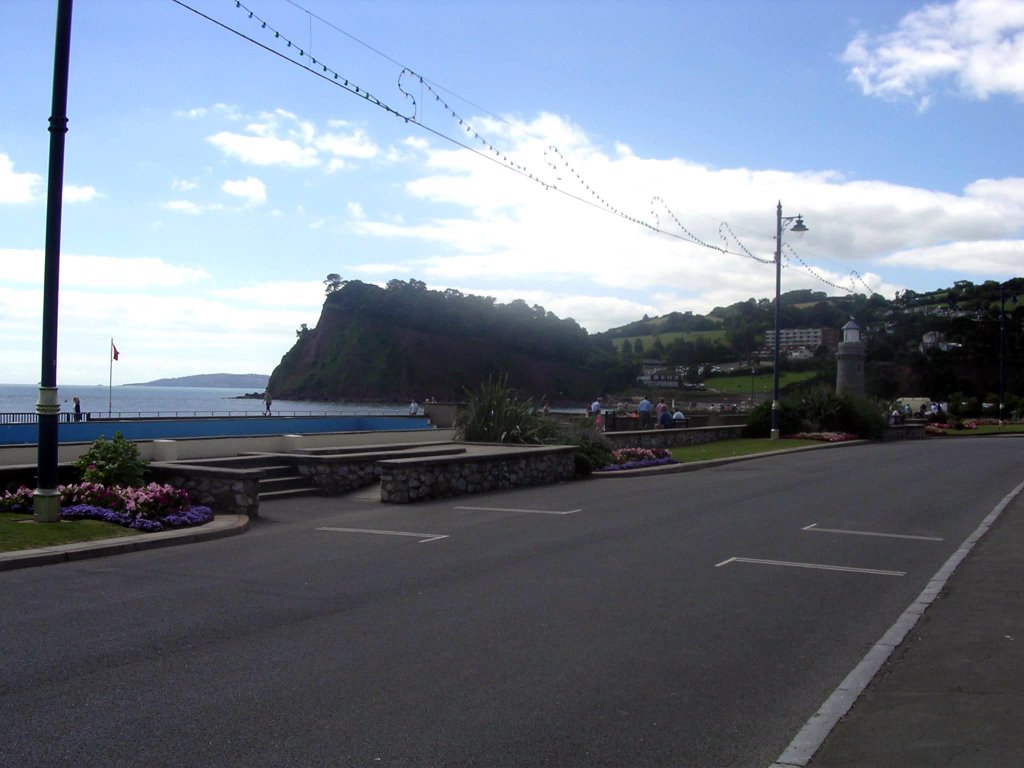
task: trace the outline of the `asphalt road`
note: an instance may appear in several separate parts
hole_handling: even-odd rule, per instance
[[[1021,480],[1024,440],[980,438],[859,446],[770,457],[696,472],[639,479],[598,480],[407,506],[388,506],[355,498],[269,502],[247,535],[207,543],[0,573],[0,766],[33,766],[767,766],[997,502]]]

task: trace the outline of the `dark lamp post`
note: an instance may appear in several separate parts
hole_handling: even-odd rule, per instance
[[[777,220],[775,260],[776,274],[774,328],[773,394],[771,417],[771,440],[780,439],[779,418],[780,330],[781,283],[782,234],[784,225],[788,226],[790,231],[799,235],[809,230],[802,221],[802,215],[783,217],[781,201],[777,204]]]
[[[36,409],[38,417],[37,485],[33,498],[35,519],[39,522],[60,522],[60,495],[57,488],[58,450],[59,440],[58,427],[60,407],[57,388],[57,338],[60,242],[65,136],[67,129],[67,102],[72,6],[72,0],[58,0],[51,111],[44,265],[42,348],[40,384]]]
[[[1004,282],[999,285],[1000,305],[999,350],[999,389],[998,418],[1000,425],[1004,422],[1005,376],[1005,289],[1007,283]],[[1018,302],[1017,295],[1013,295],[1010,299],[1015,306]]]

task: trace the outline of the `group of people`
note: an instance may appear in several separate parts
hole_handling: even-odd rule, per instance
[[[670,408],[662,399],[655,406],[646,394],[636,406],[640,429],[661,428],[677,428],[686,426],[687,418],[678,408]],[[587,415],[594,418],[595,426],[601,429],[605,429],[605,417],[603,411],[603,399],[599,397],[587,408]],[[625,414],[631,409],[625,404],[621,402],[615,412]]]
[[[649,429],[652,425],[652,411],[653,413],[653,427],[658,428],[677,428],[685,426],[687,418],[677,407],[674,411],[661,399],[655,407],[652,403],[646,394],[636,408],[640,419],[640,429]]]
[[[900,424],[905,423],[907,419],[914,418],[921,420],[939,421],[945,418],[945,412],[941,403],[933,402],[927,404],[922,402],[916,414],[909,403],[896,403],[889,409],[889,424]]]

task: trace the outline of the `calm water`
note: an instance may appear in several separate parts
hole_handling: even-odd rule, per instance
[[[73,412],[72,396],[80,397],[82,411],[106,415],[108,411],[125,416],[152,415],[195,415],[260,413],[265,409],[261,399],[237,399],[248,391],[244,389],[200,387],[167,387],[124,385],[109,389],[105,386],[76,386],[63,385],[58,389],[62,412]],[[384,403],[364,404],[349,402],[326,403],[322,402],[279,400],[275,399],[272,407],[275,414],[286,415],[293,413],[370,414],[402,415],[408,413],[408,404],[390,404]],[[34,413],[39,387],[32,385],[0,385],[0,413]]]

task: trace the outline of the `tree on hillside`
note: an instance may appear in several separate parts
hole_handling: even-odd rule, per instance
[[[329,273],[323,282],[325,286],[325,294],[328,295],[335,293],[343,288],[345,284],[340,275],[336,273]]]

